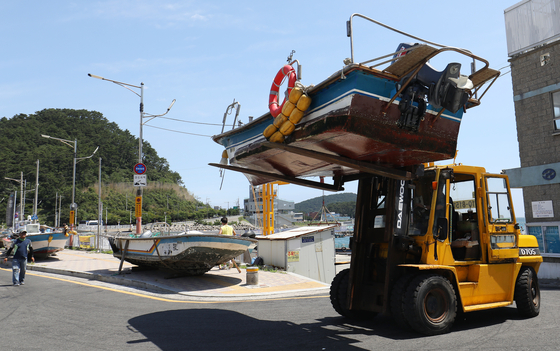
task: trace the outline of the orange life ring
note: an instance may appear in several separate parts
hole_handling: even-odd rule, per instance
[[[290,65],[286,64],[277,73],[271,86],[269,100],[269,108],[270,112],[273,117],[277,117],[281,112],[286,99],[282,103],[282,105],[279,105],[279,88],[287,75],[289,79],[288,84],[288,96],[292,89],[295,85],[296,79],[296,74],[294,68]]]

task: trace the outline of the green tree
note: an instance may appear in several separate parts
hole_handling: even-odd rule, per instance
[[[90,219],[97,218],[98,195],[97,190],[98,175],[97,158],[102,157],[102,201],[109,214],[108,223],[115,222],[128,223],[130,210],[134,211],[133,201],[135,194],[133,187],[118,189],[111,188],[111,184],[132,183],[133,175],[131,171],[138,159],[138,140],[127,130],[121,130],[116,123],[110,122],[100,113],[95,111],[64,109],[45,109],[32,114],[19,114],[9,118],[0,118],[0,197],[0,214],[6,213],[6,199],[15,191],[19,191],[19,183],[4,178],[19,179],[22,171],[28,190],[35,188],[36,160],[40,162],[38,201],[38,217],[43,223],[54,225],[56,194],[62,197],[61,221],[67,223],[72,194],[73,150],[74,140],[77,140],[77,157],[87,157],[99,146],[94,158],[81,160],[76,165],[76,201],[79,205],[77,214],[79,219]],[[149,210],[143,215],[144,219],[159,218],[168,210],[167,199],[174,201],[170,212],[176,211],[182,213],[179,217],[193,217],[195,199],[183,185],[182,179],[178,173],[171,170],[166,159],[159,156],[149,143],[143,142],[144,163],[150,170],[148,177],[150,183],[167,184],[175,188],[160,188],[152,190],[157,194],[151,194],[148,190],[144,202],[144,208]],[[70,141],[70,145],[66,145],[59,141],[41,137],[42,134]],[[33,210],[33,202],[25,201],[25,214],[31,214]],[[31,200],[34,196],[33,192],[26,192],[26,198]],[[2,214],[0,222],[4,222]]]

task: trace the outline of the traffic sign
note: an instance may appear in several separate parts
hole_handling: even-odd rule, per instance
[[[135,174],[134,177],[134,186],[147,186],[147,175],[139,175]]]
[[[134,167],[134,172],[139,175],[144,174],[146,171],[146,166],[142,163],[137,163]]]
[[[135,200],[135,216],[137,217],[141,217],[142,215],[142,197],[138,196],[137,196]]]

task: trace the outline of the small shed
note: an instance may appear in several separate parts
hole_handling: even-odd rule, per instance
[[[322,282],[329,283],[332,281],[335,275],[335,257],[334,230],[337,225],[328,225],[326,226],[312,226],[302,227],[266,236],[257,236],[258,244],[258,256],[262,258],[265,264],[283,268],[287,271],[299,274]]]

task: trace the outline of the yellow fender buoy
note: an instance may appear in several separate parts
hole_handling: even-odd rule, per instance
[[[295,125],[296,124],[301,120],[304,114],[304,112],[296,108],[297,109],[294,109],[290,115],[289,120],[291,122]]]
[[[287,136],[289,135],[294,131],[295,127],[295,125],[291,122],[288,120],[283,124],[279,130],[282,135]]]
[[[289,101],[293,104],[297,104],[298,101],[303,94],[303,90],[299,87],[297,87],[297,86],[293,88],[289,96]]]
[[[282,107],[281,113],[274,119],[273,123],[264,130],[263,134],[269,141],[281,143],[285,141],[285,136],[289,136],[295,129],[295,125],[300,122],[303,117],[305,112],[309,107],[311,103],[311,98],[307,95],[305,93],[301,85],[293,88],[290,93],[288,98]]]
[[[277,143],[279,143],[283,142],[285,138],[283,134],[281,132],[277,131],[270,137],[269,141]]]
[[[276,128],[280,128],[284,122],[286,122],[288,119],[285,115],[281,113],[275,119],[273,123],[273,124]]]
[[[291,101],[286,101],[282,109],[282,114],[289,117],[292,112],[296,107],[296,105],[295,104],[290,102]]]
[[[267,126],[263,133],[264,137],[268,139],[279,129],[273,124],[270,124],[272,125]]]
[[[310,97],[306,95],[302,95],[298,101],[296,106],[297,106],[298,109],[302,111],[306,111],[310,105],[311,103],[311,99]]]

